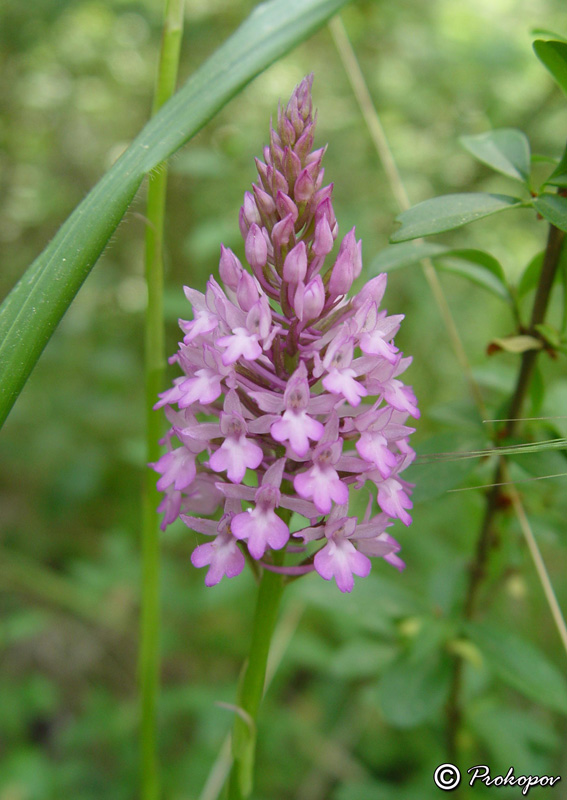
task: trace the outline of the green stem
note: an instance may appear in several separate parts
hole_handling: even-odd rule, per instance
[[[141,796],[143,800],[156,800],[160,796],[158,770],[156,723],[160,665],[160,611],[159,592],[160,558],[158,520],[155,511],[161,499],[155,485],[155,475],[147,469],[144,478],[142,532],[142,570],[141,625],[139,659],[139,672],[141,707]],[[145,387],[147,460],[152,463],[160,457],[159,440],[162,434],[161,419],[153,410],[158,392],[162,389],[165,364],[164,350],[163,299],[163,260],[162,256],[167,180],[167,170],[164,164],[160,170],[150,175],[148,187],[145,268],[148,298],[145,329]],[[175,91],[183,24],[183,0],[166,0],[165,16],[153,110],[154,114]]]
[[[267,663],[271,640],[278,614],[279,607],[284,585],[284,576],[264,569],[259,588],[249,655],[239,690],[238,708],[239,712],[235,718],[232,741],[233,765],[230,777],[228,793],[229,800],[241,800],[249,796],[252,789],[256,734],[256,720],[264,689]],[[273,555],[283,557],[280,552]]]

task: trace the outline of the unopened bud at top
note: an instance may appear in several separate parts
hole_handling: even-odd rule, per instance
[[[307,252],[305,243],[301,240],[287,255],[284,262],[283,273],[283,277],[285,281],[293,284],[297,284],[305,278],[307,267]]]
[[[344,238],[341,244],[334,267],[333,267],[329,284],[329,295],[333,297],[346,294],[350,289],[355,278],[360,274],[362,266],[361,253],[361,242],[356,243],[354,227]]]
[[[294,220],[292,214],[288,214],[284,219],[276,223],[273,228],[271,238],[275,247],[281,248],[288,245],[294,232]]]
[[[322,311],[325,303],[325,291],[323,282],[321,276],[319,274],[305,285],[301,281],[298,285],[294,295],[293,305],[295,313],[300,321],[304,323],[318,318]]]
[[[292,216],[294,224],[298,217],[298,209],[296,205],[289,196],[278,190],[276,198],[276,205],[278,213],[282,219],[288,215],[288,214]]]

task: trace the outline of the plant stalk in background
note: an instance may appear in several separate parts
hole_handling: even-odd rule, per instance
[[[144,476],[142,528],[142,580],[139,673],[141,708],[141,795],[144,800],[156,800],[160,795],[159,786],[157,746],[157,704],[159,689],[160,657],[160,564],[159,527],[156,512],[158,492],[147,470]],[[158,170],[151,173],[148,182],[145,270],[148,297],[145,330],[145,394],[146,416],[146,450],[148,463],[159,457],[159,442],[162,427],[161,420],[153,409],[156,394],[162,389],[165,363],[163,309],[163,240],[167,182],[167,168],[164,163]],[[184,0],[166,0],[165,17],[153,110],[154,115],[175,91],[183,27]]]

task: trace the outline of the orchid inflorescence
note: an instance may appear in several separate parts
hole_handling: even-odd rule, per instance
[[[168,450],[152,467],[161,475],[156,486],[166,494],[158,510],[164,512],[162,529],[179,517],[193,530],[213,538],[195,548],[190,559],[196,567],[209,567],[204,583],[210,586],[242,572],[247,558],[257,565],[293,576],[315,571],[327,581],[334,577],[341,592],[351,592],[355,576],[367,576],[371,568],[369,557],[381,557],[401,570],[405,563],[396,555],[401,546],[386,531],[396,517],[410,525],[411,487],[399,475],[416,457],[407,440],[413,429],[405,425],[408,415],[419,417],[414,393],[397,378],[412,363],[392,343],[404,315],[389,315],[380,306],[388,278],[384,273],[372,279],[353,297],[347,295],[362,269],[361,247],[353,229],[343,238],[333,265],[324,272],[325,260],[333,248],[338,228],[331,201],[333,185],[322,186],[324,148],[313,150],[314,126],[310,75],[296,87],[286,108],[279,108],[277,128],[270,131],[270,145],[264,148],[264,161],[256,160],[259,180],[245,196],[239,219],[250,273],[231,250],[222,246],[219,267],[221,283],[210,276],[205,294],[185,286],[185,294],[193,308],[193,321],[179,320],[184,337],[172,359],[185,372],[158,400],[172,426],[165,439]],[[376,487],[379,512],[372,517],[373,493],[369,491],[363,522],[348,514],[350,487],[358,491],[367,485]],[[221,519],[210,519],[222,505]],[[283,548],[290,563],[283,564]]]

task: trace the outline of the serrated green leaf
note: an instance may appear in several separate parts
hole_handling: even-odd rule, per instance
[[[122,218],[146,174],[153,170],[193,136],[242,88],[254,77],[325,23],[347,0],[269,0],[256,7],[241,26],[161,109],[144,128],[127,150],[76,209],[43,252],[30,267],[0,307],[0,424],[2,424],[51,335]]]
[[[552,41],[536,40],[533,44],[534,51],[540,60],[548,70],[565,93],[567,93],[567,42],[563,41]]]
[[[567,231],[567,198],[557,194],[545,193],[534,199],[533,205],[537,212],[549,222],[561,230]]]
[[[460,141],[467,150],[476,158],[496,171],[525,183],[529,179],[530,167],[530,148],[528,139],[524,133],[515,129],[500,129],[476,135],[461,137]]]
[[[480,649],[489,667],[495,676],[531,700],[559,712],[567,714],[567,682],[564,676],[554,664],[548,660],[547,656],[532,643],[525,640],[503,628],[498,628],[479,623],[470,623],[466,627],[467,634]]]
[[[459,227],[474,221],[508,209],[521,206],[524,202],[518,198],[503,195],[483,193],[471,193],[447,195],[424,201],[399,215],[395,220],[401,223],[401,228],[390,237],[390,241],[395,243],[443,232]]]

